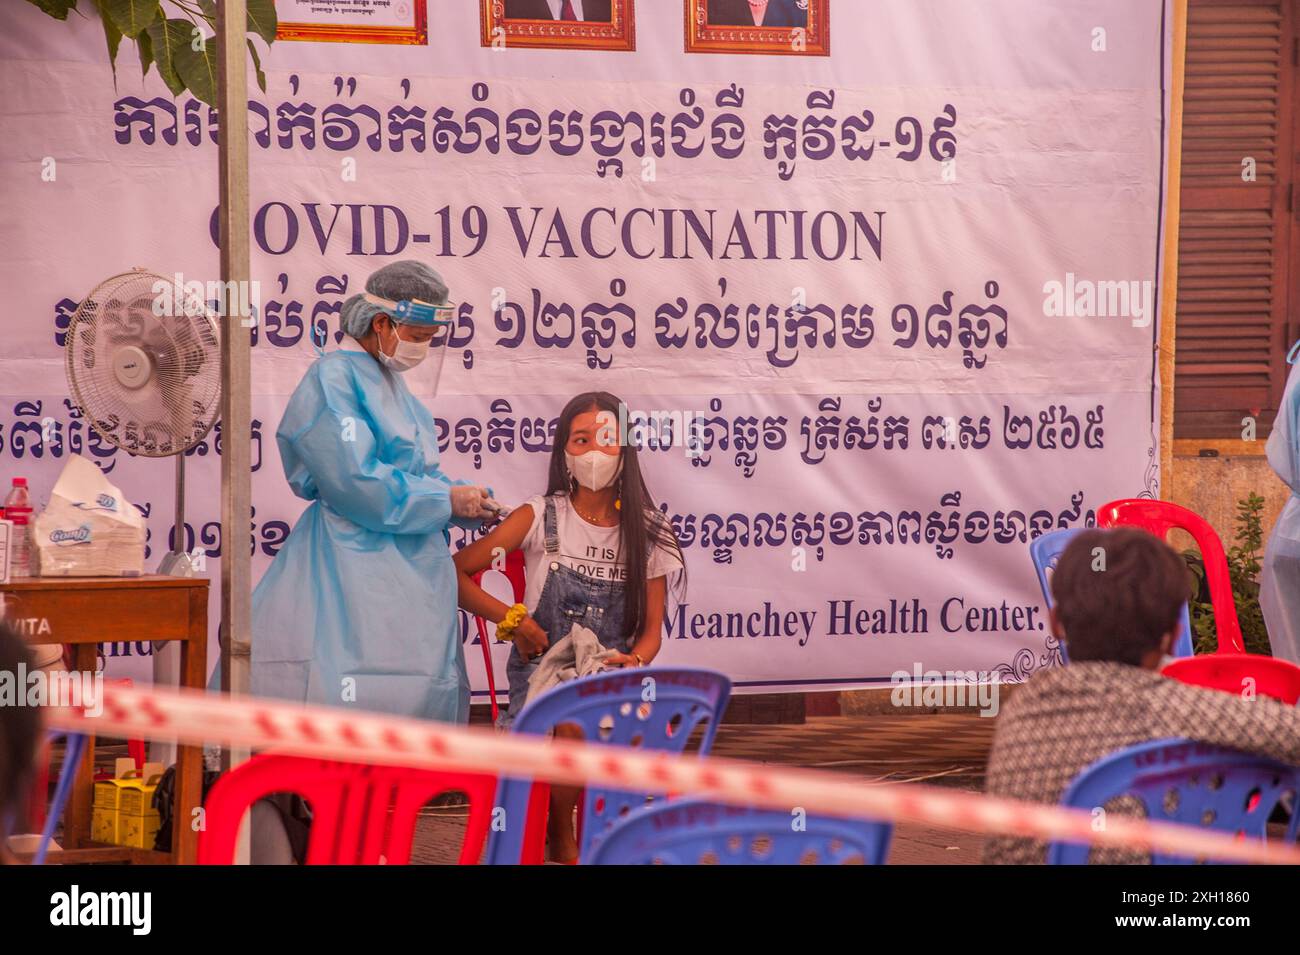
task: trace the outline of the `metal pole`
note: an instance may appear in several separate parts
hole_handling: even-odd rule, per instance
[[[183,451],[176,455],[175,477],[174,538],[171,553],[185,553],[185,494],[184,490],[185,452]]]
[[[249,228],[246,17],[246,0],[225,0],[217,5],[219,149],[219,233],[221,278],[226,295],[221,342],[222,362],[222,470],[221,649],[223,690],[235,695],[246,695],[249,688],[251,593],[251,558],[249,540],[251,521],[251,433],[250,320],[240,314],[239,301],[251,301],[237,290],[249,288],[250,270]],[[227,750],[227,768],[247,759],[247,750]]]

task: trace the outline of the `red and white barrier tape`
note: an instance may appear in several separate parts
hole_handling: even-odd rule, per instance
[[[102,714],[93,717],[76,707],[49,709],[48,723],[58,729],[132,738],[175,738],[194,745],[208,741],[325,759],[547,779],[559,783],[675,793],[773,809],[916,823],[972,832],[1150,850],[1250,863],[1300,864],[1300,848],[1282,843],[1244,840],[1212,831],[1109,814],[1103,828],[1095,828],[1091,813],[915,784],[872,784],[825,771],[783,768],[714,757],[680,756],[558,739],[554,740],[327,707],[305,707],[257,698],[234,699],[202,691],[104,686]]]

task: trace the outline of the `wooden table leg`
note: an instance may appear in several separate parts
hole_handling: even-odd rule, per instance
[[[197,862],[197,833],[194,823],[194,809],[202,805],[202,784],[203,754],[201,746],[183,745],[178,748],[176,772],[176,795],[173,825],[173,859],[176,864],[189,865]],[[207,620],[205,595],[195,590],[192,600],[189,638],[181,644],[180,685],[202,690],[206,683],[207,655]]]
[[[187,865],[195,863],[197,858],[197,833],[194,826],[195,820],[194,809],[201,805],[202,747],[182,745],[178,748],[176,771],[176,799],[174,811],[172,843],[173,849],[173,861],[177,864]]]
[[[91,821],[93,802],[93,781],[95,737],[89,734],[65,811],[63,846],[70,849],[82,848],[90,845]],[[73,669],[94,674],[98,666],[98,649],[95,643],[73,645]]]

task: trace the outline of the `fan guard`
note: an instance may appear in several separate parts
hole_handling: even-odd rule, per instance
[[[213,426],[219,411],[221,381],[218,324],[197,294],[176,281],[139,268],[101,282],[82,302],[70,320],[65,347],[67,375],[73,399],[92,426],[105,440],[131,453],[154,458],[180,454],[199,443]]]

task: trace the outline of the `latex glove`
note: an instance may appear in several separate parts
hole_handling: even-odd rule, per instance
[[[472,485],[460,485],[451,487],[450,492],[452,511],[454,517],[473,520],[482,520],[492,517],[494,512],[484,505],[484,501],[490,496],[490,492],[485,488]]]

